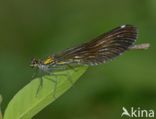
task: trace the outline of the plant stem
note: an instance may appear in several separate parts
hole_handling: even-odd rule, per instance
[[[2,117],[1,106],[2,100],[2,96],[0,94],[0,119],[4,119]]]

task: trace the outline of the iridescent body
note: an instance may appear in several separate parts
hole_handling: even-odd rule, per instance
[[[57,54],[52,55],[42,60],[33,59],[31,65],[32,68],[36,68],[44,72],[50,72],[53,70],[61,70],[66,68],[70,65],[73,66],[84,65],[88,65],[88,66],[101,64],[113,59],[118,56],[120,55],[127,50],[128,50],[128,48],[133,46],[137,37],[137,32],[136,27],[135,27],[131,25],[123,25],[114,29],[109,32],[103,34],[97,37],[89,42],[83,44],[77,47],[71,48]]]

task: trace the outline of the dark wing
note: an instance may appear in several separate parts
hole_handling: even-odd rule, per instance
[[[77,47],[69,49],[66,50],[61,53],[55,55],[55,57],[58,61],[62,62],[63,61],[67,63],[85,64],[90,65],[94,65],[104,63],[107,61],[112,59],[120,55],[125,51],[131,46],[133,45],[135,41],[137,36],[137,32],[136,27],[135,27],[131,25],[124,25],[114,29],[109,32],[105,33],[101,35],[89,42],[81,45]]]

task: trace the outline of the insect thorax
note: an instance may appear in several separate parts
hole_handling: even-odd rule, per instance
[[[39,64],[38,67],[41,71],[46,72],[48,72],[50,70],[49,65]]]
[[[44,60],[43,59],[43,63],[44,65],[53,64],[55,60],[54,61],[54,57],[50,56]]]

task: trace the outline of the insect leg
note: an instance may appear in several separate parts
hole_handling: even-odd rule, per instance
[[[53,98],[57,98],[56,97],[55,93],[56,94],[57,85],[58,81],[57,83],[57,78],[53,79],[52,79],[48,77],[47,79],[50,80],[54,85],[53,90],[52,94],[53,92]],[[55,76],[57,77],[56,74]]]
[[[43,76],[39,77],[39,85],[36,93],[36,97],[39,93],[39,92],[43,86],[43,77],[41,77]]]
[[[69,69],[73,69],[76,73],[77,71],[74,67],[69,64],[67,64],[67,66]]]
[[[32,78],[35,78],[38,74],[38,69],[36,69],[32,76]]]

